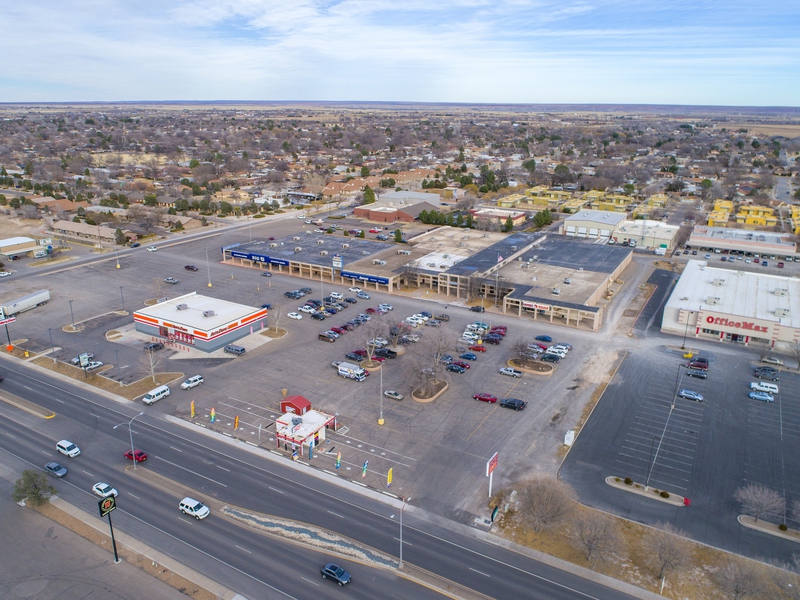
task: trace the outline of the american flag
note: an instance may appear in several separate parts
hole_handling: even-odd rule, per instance
[[[498,260],[497,262],[499,263],[503,261],[503,257],[499,254],[498,255]]]

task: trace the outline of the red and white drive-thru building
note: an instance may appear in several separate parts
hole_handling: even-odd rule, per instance
[[[689,338],[710,339],[746,345],[754,341],[765,342],[777,350],[788,351],[793,344],[800,342],[800,278],[712,267],[703,261],[690,260],[684,270],[664,308],[661,331]]]
[[[194,292],[170,299],[165,299],[151,306],[147,306],[134,312],[135,330],[163,341],[195,348],[207,352],[211,352],[251,334],[266,328],[267,310],[200,295]]]
[[[292,451],[302,458],[307,451],[311,457],[315,448],[319,447],[326,438],[326,429],[331,428],[336,429],[337,425],[336,416],[312,409],[300,415],[289,411],[277,418],[275,422],[276,440],[276,446],[279,450],[283,444],[283,450]]]

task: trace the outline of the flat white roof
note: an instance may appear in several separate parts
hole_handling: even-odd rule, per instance
[[[0,247],[11,245],[16,245],[26,243],[30,243],[36,241],[31,238],[25,237],[14,237],[0,240]]]
[[[778,246],[773,250],[781,252],[794,252],[797,246],[787,235],[771,232],[742,229],[700,226],[695,226],[690,238],[690,242],[694,239],[696,243],[701,241],[712,242],[718,241],[743,247],[749,246],[766,245]]]
[[[616,226],[627,218],[627,214],[609,211],[579,210],[578,212],[565,218],[565,223],[580,221],[585,222],[594,222],[600,224],[604,224]]]
[[[198,295],[195,291],[136,311],[135,315],[142,315],[191,328],[210,331],[247,317],[261,310],[256,308],[210,297]],[[213,311],[213,316],[204,316],[204,311]],[[178,310],[177,306],[186,304],[186,309]]]
[[[737,316],[754,318],[779,323],[785,327],[800,328],[800,279],[774,275],[732,270],[708,266],[705,261],[690,260],[665,306],[676,309],[693,310],[705,310]],[[784,309],[780,313],[786,316],[775,316],[776,309]]]

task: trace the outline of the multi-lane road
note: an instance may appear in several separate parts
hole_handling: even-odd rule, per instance
[[[44,420],[0,402],[0,417],[7,423],[0,433],[0,453],[40,469],[47,460],[58,460],[70,469],[64,480],[54,482],[61,497],[91,513],[96,513],[96,499],[89,490],[96,481],[108,481],[120,491],[115,526],[247,597],[327,597],[340,592],[337,586],[321,580],[318,567],[332,558],[331,554],[244,529],[217,515],[199,522],[180,514],[177,505],[186,485],[198,498],[314,525],[353,539],[396,558],[399,552],[398,507],[334,484],[323,475],[304,471],[277,458],[269,458],[263,450],[249,450],[200,433],[147,411],[133,423],[134,444],[150,455],[143,467],[176,484],[174,491],[167,486],[153,486],[127,473],[122,455],[130,446],[127,423],[143,407],[118,403],[4,358],[0,362],[5,379],[0,390],[23,397],[57,413],[56,418]],[[405,511],[403,561],[492,598],[624,598],[624,594],[487,541],[458,526],[448,527],[413,509]],[[392,569],[375,568],[346,559],[339,560],[353,575],[354,583],[347,591],[351,597],[419,598],[438,597],[437,592],[407,580]],[[81,446],[82,455],[72,460],[55,454],[55,442],[65,437]]]

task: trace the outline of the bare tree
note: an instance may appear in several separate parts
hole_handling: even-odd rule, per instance
[[[790,600],[800,600],[800,556],[794,554],[791,562],[785,563],[777,560],[771,561],[769,564],[775,568],[770,571],[770,578],[774,586],[780,589],[784,597]]]
[[[783,496],[778,492],[762,485],[753,483],[745,487],[737,489],[734,495],[734,499],[742,504],[743,510],[757,522],[762,516],[775,515],[782,515],[785,509],[785,501]]]
[[[393,348],[397,348],[399,341],[403,336],[411,333],[412,328],[406,323],[400,323],[391,326],[388,332],[388,338]]]
[[[533,531],[539,533],[557,526],[572,512],[572,502],[570,494],[556,480],[542,477],[525,482],[519,490],[518,498],[519,510],[526,526],[530,527]]]
[[[326,184],[325,179],[322,175],[314,172],[311,172],[304,176],[304,186],[307,191],[316,195],[316,197],[320,197]]]
[[[795,341],[797,342],[793,342],[790,348],[791,353],[795,359],[798,363],[798,369],[800,369],[800,341]]]
[[[427,367],[432,373],[434,383],[438,383],[438,377],[443,365],[442,356],[447,354],[452,351],[455,347],[450,335],[443,330],[439,329],[434,336],[428,337],[422,345],[422,350],[421,355],[426,359]]]
[[[367,326],[362,329],[362,335],[361,337],[364,341],[364,348],[366,349],[368,362],[372,360],[375,350],[378,348],[375,344],[371,343],[374,339],[385,336],[384,326],[371,321]]]
[[[767,574],[763,566],[752,560],[731,556],[720,570],[713,573],[712,577],[722,591],[730,598],[737,600],[748,598],[766,597],[768,586]]]
[[[276,333],[281,327],[285,320],[285,314],[283,308],[279,307],[274,307],[273,309],[269,309],[268,315],[268,319],[271,323]]]
[[[748,345],[749,348],[753,350],[758,354],[759,360],[763,360],[765,358],[770,354],[771,350],[771,346],[768,341],[756,340],[752,340]]]
[[[33,204],[25,204],[19,207],[19,213],[23,218],[33,220],[41,218],[37,206]]]
[[[164,359],[160,353],[153,351],[145,351],[139,361],[141,369],[145,372],[146,376],[152,378],[153,383],[157,383],[156,377],[160,368],[161,368]]]
[[[664,580],[669,573],[679,570],[690,562],[691,554],[691,546],[681,530],[668,523],[659,523],[643,542],[644,550],[647,554],[650,562],[658,571],[658,580]]]
[[[466,300],[469,302],[477,297],[481,296],[483,288],[483,280],[481,276],[476,273],[471,275],[466,278],[465,286]]]
[[[138,204],[131,204],[127,210],[127,217],[130,222],[140,222],[146,213],[146,212],[142,205]]]
[[[614,519],[601,513],[583,514],[577,522],[572,536],[577,543],[589,562],[594,563],[601,560],[613,552],[619,543],[619,537]]]

